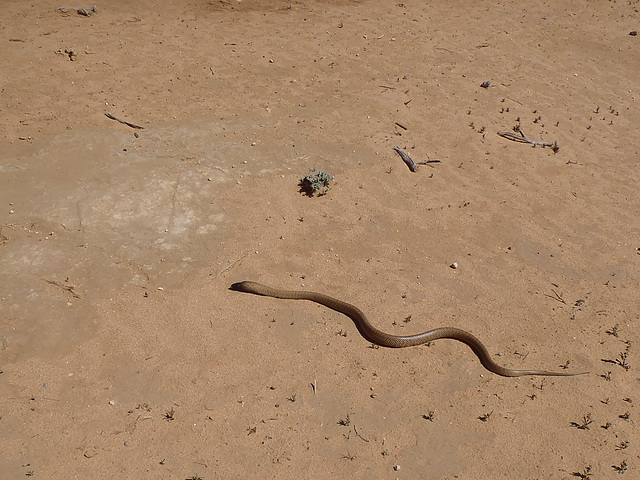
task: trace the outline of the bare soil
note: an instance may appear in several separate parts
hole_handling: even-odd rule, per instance
[[[504,479],[640,478],[638,341],[640,336],[640,109],[640,35],[640,1],[442,2],[227,0],[223,1],[107,2],[96,7],[51,2],[3,2],[0,36],[0,478],[80,478],[227,479],[299,478]],[[584,376],[502,378],[487,372],[467,346],[451,340],[398,350],[371,347],[347,317],[310,302],[285,301],[228,291],[239,280],[255,280],[281,288],[320,291],[357,305],[383,331],[402,336],[450,324],[481,337],[499,364],[519,369],[590,371]],[[305,196],[297,184],[313,167],[334,177],[325,196]],[[518,126],[530,140],[557,143],[558,149],[514,142],[497,134]],[[411,172],[392,147],[400,146],[417,162],[432,161]],[[106,113],[144,128],[137,129],[107,117]]]

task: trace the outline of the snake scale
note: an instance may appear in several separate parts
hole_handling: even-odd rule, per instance
[[[283,299],[307,300],[318,303],[349,317],[354,321],[359,331],[364,338],[373,343],[384,347],[399,348],[419,345],[439,339],[447,338],[457,340],[469,346],[477,356],[484,367],[488,370],[498,375],[508,377],[514,377],[530,375],[553,376],[572,376],[585,374],[589,372],[574,373],[570,372],[555,372],[540,370],[517,370],[506,368],[494,362],[488,350],[480,340],[467,331],[453,327],[441,327],[415,335],[403,336],[390,335],[375,328],[360,309],[348,303],[323,294],[309,291],[298,291],[277,289],[256,282],[244,281],[232,284],[230,290]]]

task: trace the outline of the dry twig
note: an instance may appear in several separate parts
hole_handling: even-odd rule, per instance
[[[555,154],[559,151],[559,147],[556,142],[552,143],[539,141],[535,141],[528,138],[526,136],[519,126],[515,126],[513,130],[517,133],[507,132],[497,132],[498,135],[504,138],[514,141],[522,143],[526,143],[534,145],[534,146],[551,147]]]
[[[113,120],[115,120],[123,124],[135,129],[144,129],[144,127],[134,124],[116,117],[110,113],[109,114],[108,112],[104,114],[109,118]]]

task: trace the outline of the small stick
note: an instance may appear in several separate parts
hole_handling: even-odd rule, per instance
[[[365,438],[361,435],[359,433],[357,430],[355,423],[354,426],[354,430],[357,436],[366,442],[369,443],[369,440]]]
[[[441,160],[435,159],[431,160],[430,158],[429,160],[421,162],[416,162],[416,164],[421,165],[426,165],[431,167],[432,168],[436,168],[432,165],[430,164],[435,163],[441,163]]]
[[[551,289],[554,295],[544,294],[544,295],[557,301],[566,305],[566,301],[562,298],[562,296],[557,293],[554,289]]]
[[[393,90],[395,90],[395,87],[388,86],[384,85],[379,85],[379,88],[383,88]]]
[[[508,132],[498,132],[498,135],[508,139],[522,143],[527,143],[535,145],[543,146],[553,146],[553,144],[548,142],[543,142],[535,141],[528,139],[521,131],[521,136],[514,133]]]
[[[408,130],[409,129],[405,126],[397,122],[395,122],[395,126],[396,125],[404,130]]]
[[[137,129],[144,129],[144,127],[134,124],[116,117],[110,113],[109,114],[108,112],[104,114],[109,118],[115,120],[132,128]]]
[[[243,255],[218,272],[215,276],[207,281],[201,288],[205,288],[203,287],[207,285],[213,280],[216,279],[221,275],[235,266],[236,264],[249,255],[250,252],[248,252]]]
[[[82,297],[74,291],[75,286],[71,285],[65,285],[53,280],[50,280],[46,279],[46,282],[52,285],[54,285],[65,291],[69,292],[74,298],[80,299]]]
[[[557,149],[557,143],[552,143],[539,141],[529,140],[523,132],[518,126],[516,130],[520,135],[510,132],[497,132],[498,135],[511,140],[522,143],[527,143],[544,147],[548,146]]]
[[[410,156],[399,147],[397,146],[396,145],[393,149],[400,155],[402,159],[408,167],[412,172],[417,172],[418,168],[416,164],[410,157]]]

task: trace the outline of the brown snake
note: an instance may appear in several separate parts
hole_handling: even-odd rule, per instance
[[[309,291],[296,291],[276,289],[256,282],[245,281],[232,284],[230,290],[284,299],[308,300],[318,303],[347,316],[353,320],[362,336],[369,341],[380,346],[395,348],[414,346],[444,338],[454,339],[466,344],[472,349],[486,369],[500,376],[513,377],[531,375],[554,376],[572,376],[585,374],[589,372],[574,373],[568,372],[553,372],[541,370],[517,370],[506,368],[494,362],[487,349],[480,340],[467,331],[452,327],[437,328],[423,333],[407,336],[398,336],[385,333],[375,328],[360,309],[348,303],[323,294]]]

